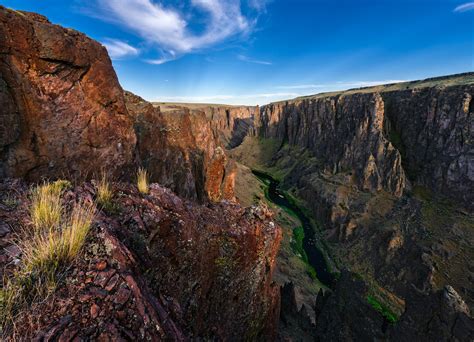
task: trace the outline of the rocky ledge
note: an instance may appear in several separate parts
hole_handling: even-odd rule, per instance
[[[86,340],[170,340],[211,339],[226,340],[249,339],[274,339],[279,311],[279,288],[272,284],[272,275],[281,237],[280,228],[273,223],[271,213],[263,207],[243,208],[236,204],[224,203],[202,206],[179,198],[167,189],[155,184],[151,185],[149,195],[140,195],[135,186],[116,182],[112,187],[115,194],[112,211],[102,210],[97,214],[82,257],[76,260],[62,275],[53,295],[21,312],[15,321],[20,323],[10,333],[25,339],[69,341],[78,338]],[[5,271],[4,277],[14,276],[20,255],[15,245],[19,233],[31,226],[29,188],[23,181],[6,180],[0,184],[0,221],[1,269]],[[85,183],[66,190],[62,196],[66,207],[79,200],[92,201],[96,195],[95,183]]]

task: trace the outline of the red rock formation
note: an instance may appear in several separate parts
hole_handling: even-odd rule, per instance
[[[211,122],[214,129],[219,135],[224,145],[228,148],[232,148],[238,146],[243,140],[252,130],[254,122],[254,115],[259,112],[259,107],[235,106],[213,105],[211,106],[205,106],[200,108],[206,115]]]
[[[224,340],[273,340],[279,315],[279,288],[271,282],[281,235],[280,228],[273,223],[270,212],[261,207],[243,208],[238,205],[227,203],[200,205],[180,199],[169,190],[155,184],[151,185],[150,194],[143,198],[134,186],[117,182],[112,186],[116,195],[113,200],[119,214],[98,213],[94,226],[83,253],[66,273],[56,292],[39,306],[34,306],[22,314],[21,319],[25,324],[19,324],[16,333],[26,339],[37,337],[64,340],[71,340],[76,337],[83,339],[171,340],[184,340],[198,338]],[[0,183],[0,203],[7,196],[17,204],[13,207],[0,206],[0,220],[8,228],[1,231],[0,245],[8,247],[17,237],[18,228],[29,226],[28,208],[29,202],[27,184],[17,181]],[[88,182],[64,193],[66,206],[79,199],[91,200],[95,194],[95,187]],[[14,257],[2,250],[0,254],[0,269],[7,269],[7,277],[13,273]],[[40,320],[31,319],[36,315]]]
[[[0,175],[23,177],[36,180],[45,177],[57,177],[66,174],[74,177],[86,175],[104,168],[117,175],[121,174],[124,166],[131,162],[136,139],[132,127],[132,122],[127,113],[121,89],[105,48],[79,32],[51,24],[45,17],[35,14],[10,10],[0,6],[0,99],[1,103],[0,140]]]
[[[187,198],[203,201],[209,199],[213,201],[224,199],[230,200],[234,198],[233,192],[235,172],[233,163],[228,160],[217,136],[214,132],[209,121],[201,111],[190,111],[184,107],[173,111],[161,112],[159,107],[155,108],[149,103],[137,96],[127,92],[125,96],[128,109],[135,123],[134,125],[137,136],[137,153],[141,162],[150,172],[151,180],[170,188],[177,193]]]
[[[221,147],[217,135],[202,112],[191,113],[187,110],[164,114],[139,98],[129,94],[126,101],[105,48],[81,33],[52,24],[40,15],[9,10],[0,6],[0,104],[2,108],[0,126],[0,176],[23,177],[30,180],[61,177],[85,179],[103,170],[123,179],[132,180],[138,165],[145,166],[152,177],[152,181],[157,181],[187,198],[203,201],[210,200],[233,199],[234,170]]]

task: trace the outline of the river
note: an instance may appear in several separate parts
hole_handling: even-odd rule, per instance
[[[280,207],[286,208],[292,211],[297,216],[300,221],[304,231],[303,247],[307,255],[309,264],[316,270],[317,277],[321,283],[329,287],[333,286],[335,281],[334,276],[329,270],[322,252],[318,248],[316,245],[316,236],[314,228],[310,220],[299,207],[291,202],[285,194],[278,189],[279,182],[267,174],[252,169],[253,174],[263,181],[268,181],[268,199]]]

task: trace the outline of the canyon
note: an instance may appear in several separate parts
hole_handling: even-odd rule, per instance
[[[261,106],[238,106],[149,102],[121,87],[105,48],[82,33],[52,24],[41,15],[0,7],[0,261],[2,278],[13,278],[21,262],[21,251],[16,248],[21,231],[30,227],[31,185],[64,178],[72,183],[62,196],[67,208],[77,201],[94,201],[101,172],[109,175],[115,195],[113,210],[99,210],[81,257],[65,270],[53,295],[18,312],[14,324],[4,324],[0,332],[5,340],[231,340],[299,341],[352,340],[440,340],[471,341],[474,337],[474,144],[474,73],[315,95]],[[148,195],[141,194],[133,184],[137,168],[147,169],[151,185]]]

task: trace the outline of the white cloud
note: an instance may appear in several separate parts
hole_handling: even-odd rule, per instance
[[[279,89],[308,89],[324,87],[326,85],[318,84],[302,84],[300,85],[296,85],[278,86],[275,88]]]
[[[153,0],[97,0],[99,13],[96,17],[116,23],[137,35],[160,52],[160,56],[151,63],[160,64],[175,59],[181,55],[208,47],[232,37],[249,33],[255,24],[255,20],[248,18],[242,14],[239,0],[190,0],[189,12],[183,13],[171,6],[166,6]],[[194,18],[199,16],[199,20],[205,19],[205,28],[198,33],[192,31],[190,24]],[[202,17],[204,12],[206,16]]]
[[[369,87],[379,85],[398,83],[405,82],[408,80],[382,80],[380,81],[352,81],[346,82],[348,81],[341,82],[322,84],[310,84],[292,85],[278,86],[274,88],[281,89],[306,89],[327,88],[360,87]]]
[[[265,11],[266,9],[267,3],[271,1],[269,0],[249,0],[248,2],[250,7],[255,9],[258,11]]]
[[[454,10],[454,12],[460,13],[461,12],[466,12],[472,10],[474,10],[474,2],[470,2],[457,6]]]
[[[152,101],[157,102],[171,102],[194,103],[222,103],[234,105],[254,105],[272,102],[297,97],[302,94],[297,93],[287,92],[278,92],[276,93],[261,93],[253,94],[231,95],[214,95],[192,96],[164,96]]]
[[[136,48],[122,41],[115,39],[105,39],[102,43],[106,48],[107,49],[109,54],[112,59],[119,59],[130,56],[136,56],[139,54],[139,50]]]
[[[243,55],[238,55],[237,58],[242,61],[250,63],[265,65],[272,65],[272,62],[268,61],[260,60],[251,58],[247,56]]]

